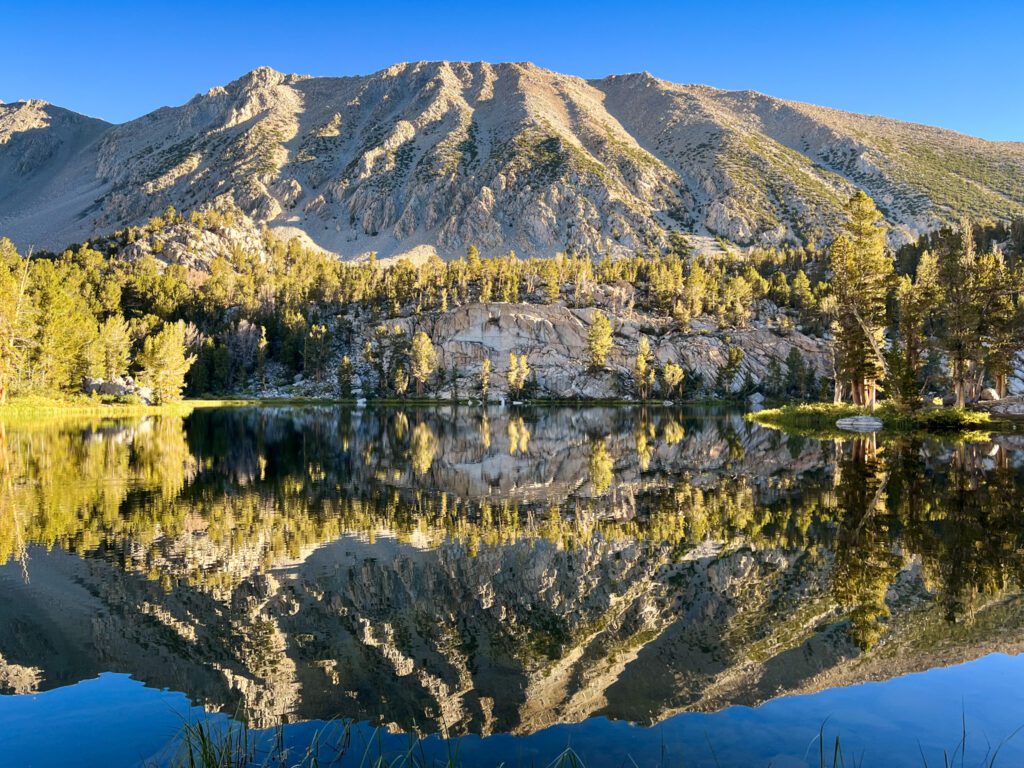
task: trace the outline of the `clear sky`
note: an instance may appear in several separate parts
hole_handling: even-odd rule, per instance
[[[370,73],[395,62],[427,59],[527,61],[561,72],[588,77],[645,70],[671,81],[759,91],[784,98],[941,126],[992,139],[1024,141],[1024,0],[997,2],[854,1],[644,2],[637,0],[570,2],[522,0],[518,2],[409,2],[402,0],[331,2],[251,0],[247,2],[153,2],[0,0],[0,100],[36,98],[119,123],[158,107],[183,103],[196,93],[227,82],[260,65],[316,76]]]

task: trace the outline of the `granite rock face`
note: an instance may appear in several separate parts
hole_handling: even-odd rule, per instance
[[[943,130],[779,100],[758,93],[670,83],[640,73],[587,81],[522,63],[419,62],[398,64],[366,77],[313,77],[282,74],[264,66],[176,107],[165,107],[123,125],[112,125],[36,101],[0,105],[0,232],[20,245],[56,249],[147,220],[171,205],[186,212],[226,195],[248,215],[285,238],[295,236],[348,259],[377,251],[381,256],[461,255],[473,243],[486,255],[515,250],[521,255],[546,256],[569,250],[585,254],[620,253],[665,246],[670,232],[688,233],[696,244],[716,248],[715,236],[740,244],[821,243],[842,216],[842,205],[856,188],[874,196],[892,226],[892,244],[902,243],[962,215],[1008,217],[1024,212],[1024,197],[1016,180],[1024,171],[1024,144],[988,142]]]
[[[797,331],[783,332],[763,326],[718,331],[711,318],[699,318],[684,330],[674,320],[635,313],[617,314],[604,310],[613,325],[614,345],[603,370],[590,369],[586,338],[596,310],[592,307],[576,309],[560,305],[472,303],[426,319],[406,318],[386,322],[388,327],[400,327],[409,335],[420,329],[428,333],[439,353],[439,366],[449,372],[457,368],[459,395],[471,395],[478,390],[481,366],[485,358],[492,361],[491,397],[507,396],[506,378],[510,353],[527,356],[537,395],[556,398],[603,399],[636,397],[632,371],[640,336],[647,336],[658,367],[671,362],[682,366],[687,373],[682,392],[693,392],[695,387],[713,388],[733,346],[744,351],[740,366],[729,387],[737,393],[748,379],[757,386],[765,381],[773,360],[784,370],[786,359],[795,347],[818,378],[831,375],[831,358],[826,342]],[[360,343],[353,344],[354,361],[371,383],[373,375],[359,353],[376,328],[364,328]],[[451,393],[450,385],[440,384],[442,397]]]

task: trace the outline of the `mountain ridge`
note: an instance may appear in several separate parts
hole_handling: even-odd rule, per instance
[[[146,221],[169,205],[189,211],[228,197],[257,223],[342,256],[461,255],[470,244],[491,255],[513,249],[522,255],[547,256],[566,250],[593,254],[665,249],[678,231],[693,241],[717,237],[738,245],[823,244],[842,217],[842,202],[859,188],[874,196],[893,228],[890,240],[898,245],[965,215],[1006,219],[1024,214],[1024,142],[989,142],[949,130],[789,101],[759,93],[671,83],[644,72],[587,80],[524,63],[412,62],[393,65],[370,75],[327,77],[285,74],[264,66],[191,98],[184,105],[162,107],[127,123],[112,124],[36,100],[0,104],[0,232],[21,245],[56,249]]]

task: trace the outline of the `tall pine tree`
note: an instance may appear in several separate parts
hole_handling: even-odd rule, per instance
[[[886,298],[893,271],[893,259],[886,249],[886,229],[882,216],[869,196],[860,190],[850,200],[846,208],[848,218],[843,231],[832,244],[830,251],[833,289],[836,297],[835,346],[837,377],[847,386],[856,405],[873,408],[876,401],[877,383],[885,374],[885,362],[882,353],[886,320]]]

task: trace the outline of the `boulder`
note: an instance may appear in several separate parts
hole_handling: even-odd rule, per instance
[[[124,397],[131,393],[130,388],[125,384],[114,381],[103,381],[98,388],[98,394],[119,397]]]
[[[94,394],[121,398],[133,396],[138,398],[145,404],[150,405],[154,403],[154,396],[151,388],[138,385],[131,377],[118,377],[108,381],[100,378],[84,377],[82,381],[82,391],[87,394]]]
[[[883,426],[882,420],[876,417],[870,416],[855,416],[851,417],[847,417],[837,420],[836,425],[839,429],[846,431],[866,433],[880,431]]]
[[[996,401],[990,401],[984,406],[992,413],[999,416],[1024,416],[1024,395],[1011,395]]]
[[[979,396],[979,401],[988,402],[996,401],[1000,399],[998,392],[994,388],[986,387],[981,392]]]
[[[86,394],[100,394],[100,389],[103,385],[105,383],[103,379],[88,377],[84,377],[82,381],[82,391]]]

